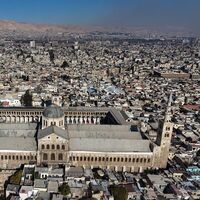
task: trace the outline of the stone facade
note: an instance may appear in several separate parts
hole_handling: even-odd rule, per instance
[[[50,164],[48,165],[57,164],[67,164],[68,158],[68,144],[67,140],[63,138],[56,135],[57,134],[52,133],[52,134],[38,140],[38,161],[37,159],[38,164]]]
[[[81,152],[69,152],[69,163],[74,166],[93,167],[91,168],[98,167],[105,169],[111,169],[117,171],[141,172],[146,169],[149,168],[153,167],[152,164],[153,153],[128,153],[126,154],[123,152],[114,153],[110,152],[105,153],[89,152]]]
[[[33,119],[41,119],[41,123],[37,132],[37,138],[36,136],[37,144],[36,151],[32,152],[28,151],[21,152],[15,151],[9,151],[0,150],[0,168],[6,169],[19,167],[20,164],[36,163],[38,165],[62,165],[73,166],[92,167],[90,168],[98,167],[121,171],[141,172],[149,168],[166,168],[168,157],[172,133],[173,125],[171,122],[170,108],[171,104],[169,103],[165,118],[164,120],[160,122],[160,127],[156,143],[150,142],[150,150],[148,151],[108,151],[109,152],[78,150],[71,150],[69,143],[70,139],[73,135],[69,136],[67,122],[71,120],[71,117],[75,115],[72,111],[64,111],[60,108],[58,109],[41,111],[43,109],[33,110],[35,108],[22,111],[11,109],[0,109],[0,113],[3,118],[8,117],[12,123],[13,115],[19,116],[21,111],[22,117],[19,121],[27,122],[26,117],[31,115]],[[113,117],[110,121],[119,125],[124,120],[121,120],[116,111],[104,111],[97,110],[93,112],[93,118],[91,117],[88,121],[89,112],[91,115],[91,112],[84,110],[78,109],[74,111],[77,115],[77,119],[76,123],[89,123],[99,123],[107,118],[113,113]],[[86,116],[81,115],[85,112]],[[82,119],[88,119],[85,121]],[[109,114],[105,113],[109,112]]]
[[[5,169],[11,169],[20,167],[22,163],[25,164],[30,164],[28,163],[36,164],[37,162],[37,153],[35,152],[23,152],[11,151],[13,152],[5,151],[0,151],[0,168]]]

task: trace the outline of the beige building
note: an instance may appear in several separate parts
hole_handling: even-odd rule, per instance
[[[46,108],[44,110],[31,108],[19,110],[19,108],[4,108],[0,109],[0,118],[4,120],[0,125],[0,168],[7,169],[16,168],[22,164],[29,163],[34,163],[38,165],[63,165],[70,166],[97,167],[110,169],[118,171],[122,171],[141,172],[148,168],[165,168],[167,163],[173,126],[171,122],[171,97],[168,106],[164,120],[160,121],[160,126],[156,143],[154,143],[149,140],[143,138],[136,125],[129,125],[124,118],[124,113],[115,109],[99,109],[87,110],[86,108],[66,109],[54,105]],[[31,124],[29,119],[32,120]],[[13,120],[19,119],[13,122]]]

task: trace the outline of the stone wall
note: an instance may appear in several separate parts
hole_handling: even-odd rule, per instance
[[[92,167],[97,167],[110,169],[118,171],[140,172],[141,172],[148,168],[152,168],[153,166],[152,165],[153,155],[152,153],[142,154],[138,152],[138,155],[137,153],[131,154],[126,154],[120,153],[122,154],[104,153],[82,153],[70,152],[69,155],[69,163],[74,166]]]
[[[36,162],[36,152],[0,152],[0,168],[3,169],[15,169],[21,166],[21,164],[37,163]]]

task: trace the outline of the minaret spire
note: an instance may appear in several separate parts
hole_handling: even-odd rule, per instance
[[[171,116],[172,112],[171,114],[172,99],[172,93],[170,93],[167,106],[165,114],[164,122],[171,122]]]
[[[171,122],[172,112],[171,114],[172,106],[172,93],[170,93],[170,94],[166,110],[164,120],[161,120],[160,123],[160,128],[157,137],[156,144],[158,145],[158,149],[155,150],[158,150],[158,156],[157,156],[155,165],[156,165],[160,168],[166,168],[168,159],[169,151],[171,143],[172,134],[173,130],[173,123]]]

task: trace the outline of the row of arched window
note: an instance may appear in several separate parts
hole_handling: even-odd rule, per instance
[[[51,153],[50,155],[50,159],[51,161],[58,160],[62,161],[63,159],[63,154],[61,153],[58,154],[57,159],[55,153]],[[43,160],[49,160],[49,155],[47,153],[43,153]]]
[[[0,114],[8,114],[11,115],[9,114],[21,115],[19,116],[24,115],[40,115],[43,113],[41,112],[27,112],[13,111],[4,111],[0,112]]]
[[[44,120],[43,123],[44,126],[47,126],[48,125],[47,120]],[[55,127],[56,123],[57,122],[51,121],[50,125],[51,124],[52,127],[54,125]],[[62,126],[63,125],[63,121],[61,121],[63,120],[59,121],[59,126]]]
[[[49,149],[56,150],[54,149],[61,150],[59,149],[65,150],[65,145],[57,145],[59,144],[55,145],[53,144],[51,145],[47,144],[47,145],[42,144],[41,147],[41,149]]]
[[[35,160],[36,158],[36,156],[30,155],[31,156],[27,155],[2,155],[0,156],[1,160]]]
[[[82,156],[71,156],[69,157],[70,161],[87,161],[91,162],[95,161],[102,162],[123,162],[140,163],[150,163],[150,158],[141,158],[143,157],[139,158],[138,156],[138,158],[124,157],[98,157]]]

